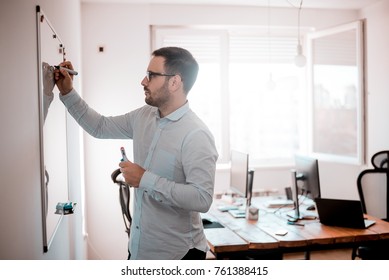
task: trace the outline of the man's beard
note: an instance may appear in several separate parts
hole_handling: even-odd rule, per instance
[[[144,87],[144,90],[146,94],[145,99],[145,103],[151,106],[158,107],[158,108],[165,104],[169,101],[168,87],[168,83],[166,81],[163,86],[159,89],[157,90],[152,93],[149,91],[147,87]]]

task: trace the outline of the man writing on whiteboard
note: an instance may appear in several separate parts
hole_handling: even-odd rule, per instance
[[[134,162],[124,161],[119,164],[125,181],[135,188],[134,213],[129,244],[129,259],[205,259],[208,248],[199,212],[207,212],[212,204],[216,165],[218,155],[212,134],[206,126],[189,107],[187,96],[197,78],[198,68],[197,62],[187,50],[176,47],[166,47],[154,51],[147,70],[147,75],[141,80],[147,105],[123,115],[111,117],[102,116],[87,105],[73,88],[71,75],[64,68],[55,71],[56,83],[60,91],[60,98],[76,121],[91,135],[98,138],[115,139],[133,139]],[[59,64],[63,67],[73,69],[70,61]]]

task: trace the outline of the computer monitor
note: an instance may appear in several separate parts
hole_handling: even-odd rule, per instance
[[[321,197],[320,186],[319,172],[318,163],[318,159],[307,156],[299,155],[295,155],[295,169],[297,173],[296,176],[298,187],[302,190],[302,194],[313,200]]]
[[[292,189],[293,199],[295,207],[294,215],[290,216],[291,217],[290,221],[296,221],[300,219],[304,219],[306,216],[302,215],[300,209],[300,202],[301,196],[305,196],[313,200],[316,198],[320,198],[320,185],[318,163],[317,159],[307,156],[299,155],[295,155],[295,168],[291,172]]]
[[[248,174],[249,154],[233,150],[231,152],[231,158],[230,181],[230,188],[233,193],[243,198],[247,198],[248,194]]]
[[[241,198],[246,198],[246,202],[242,201],[243,207],[236,209],[231,209],[228,211],[233,217],[238,218],[245,218],[246,214],[247,207],[251,206],[252,190],[254,175],[254,171],[249,169],[249,154],[233,150],[231,152],[231,158],[230,181],[230,190],[236,195]]]

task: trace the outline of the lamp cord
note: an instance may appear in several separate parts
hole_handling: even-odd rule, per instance
[[[300,15],[302,7],[303,1],[304,0],[301,0],[300,3],[298,10],[298,45],[300,45]]]

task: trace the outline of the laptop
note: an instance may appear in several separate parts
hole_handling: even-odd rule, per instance
[[[363,215],[362,207],[360,201],[356,200],[329,199],[328,199],[326,198],[315,198],[316,208],[318,213],[319,219],[322,224],[332,226],[336,226],[361,229],[365,229],[369,227],[375,223],[375,221],[365,219]]]

